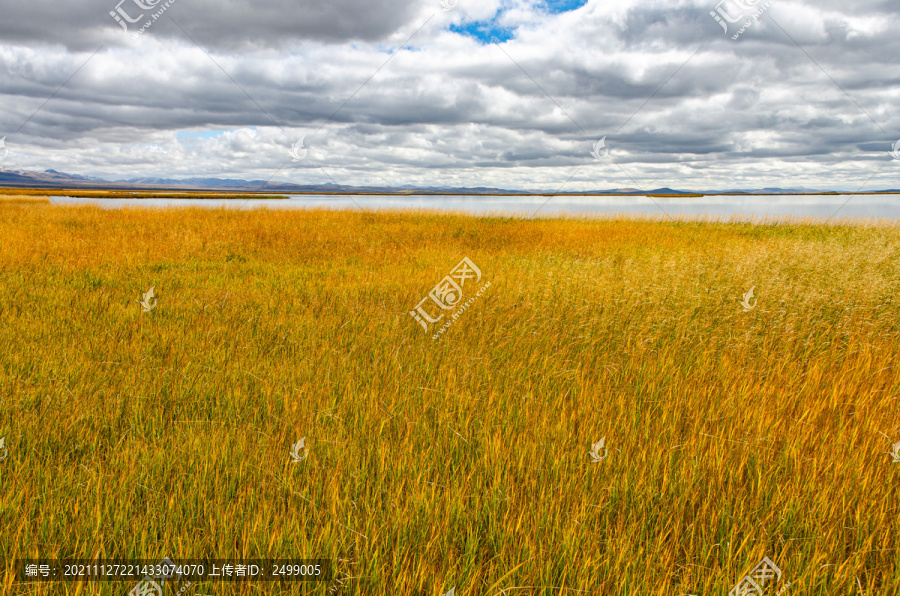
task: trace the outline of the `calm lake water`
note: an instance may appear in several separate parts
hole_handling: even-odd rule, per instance
[[[298,195],[285,200],[195,199],[89,199],[60,196],[52,197],[53,202],[59,204],[93,204],[105,208],[138,207],[191,207],[249,209],[259,208],[278,209],[316,208],[381,210],[388,209],[426,209],[440,211],[460,211],[478,215],[504,213],[524,216],[585,215],[620,214],[670,216],[707,216],[726,219],[732,216],[776,217],[781,216],[805,216],[829,218],[837,212],[837,217],[900,219],[900,195],[821,195],[799,196],[761,195],[722,195],[699,197],[664,198],[641,196],[604,196],[582,197],[559,195],[548,197],[520,196],[370,195],[337,196],[323,195]]]

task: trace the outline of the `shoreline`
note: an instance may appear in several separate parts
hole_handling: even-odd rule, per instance
[[[27,188],[1,187],[0,196],[5,195],[66,196],[76,198],[120,199],[167,198],[182,199],[289,200],[290,196],[370,196],[407,197],[414,196],[521,197],[639,197],[662,198],[692,198],[730,196],[750,197],[759,196],[881,196],[900,195],[900,192],[877,191],[873,192],[839,192],[835,191],[802,193],[607,193],[598,192],[572,193],[502,193],[496,192],[474,193],[450,192],[353,192],[347,191],[317,192],[303,191],[293,192],[213,191],[173,191],[123,190],[115,189],[105,190]]]

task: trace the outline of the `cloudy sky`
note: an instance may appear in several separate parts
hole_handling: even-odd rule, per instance
[[[81,0],[77,2],[0,0],[0,137],[5,137],[3,170],[55,170],[110,179],[216,177],[305,184],[487,186],[534,190],[673,187],[696,189],[799,187],[853,191],[900,188],[900,159],[892,159],[892,147],[900,138],[900,4],[894,0],[649,0],[168,0]]]

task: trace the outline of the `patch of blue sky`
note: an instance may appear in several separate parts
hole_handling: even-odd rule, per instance
[[[390,55],[395,53],[397,50],[397,48],[393,46],[387,46],[382,44],[378,44],[375,49],[378,53],[382,53]]]
[[[200,139],[206,139],[215,138],[226,132],[225,130],[209,130],[207,131],[178,131],[176,135],[178,142],[184,144],[194,142]]]
[[[468,22],[460,25],[453,24],[449,27],[452,32],[476,39],[485,45],[492,43],[501,43],[512,39],[515,35],[515,28],[505,27],[500,26],[497,22],[498,15],[489,21]]]
[[[236,130],[244,130],[242,129],[212,129],[214,130],[194,131],[178,131],[176,134],[176,138],[179,143],[183,145],[189,145],[205,139],[216,139],[228,132],[233,132]],[[246,127],[246,129],[257,131],[257,127]]]
[[[476,21],[460,24],[452,24],[449,28],[452,32],[476,39],[483,44],[502,43],[514,38],[516,31],[516,27],[505,27],[498,24],[505,10],[501,10],[489,20]],[[579,9],[586,4],[588,0],[540,0],[535,4],[536,8],[548,14],[561,14]]]
[[[421,49],[415,46],[410,43],[399,47],[393,46],[387,46],[382,44],[376,45],[375,50],[379,53],[389,55],[393,55],[402,50],[411,52],[422,51]]]
[[[544,0],[541,4],[544,9],[551,14],[558,14],[575,10],[584,6],[587,2],[587,0]]]

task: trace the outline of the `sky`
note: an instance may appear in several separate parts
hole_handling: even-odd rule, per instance
[[[860,192],[900,187],[900,4],[894,0],[669,0],[229,0],[81,0],[77,2],[0,0],[0,170],[55,170],[110,180],[142,178],[237,178],[299,184],[484,187],[561,192],[610,188],[715,190],[778,187]]]

